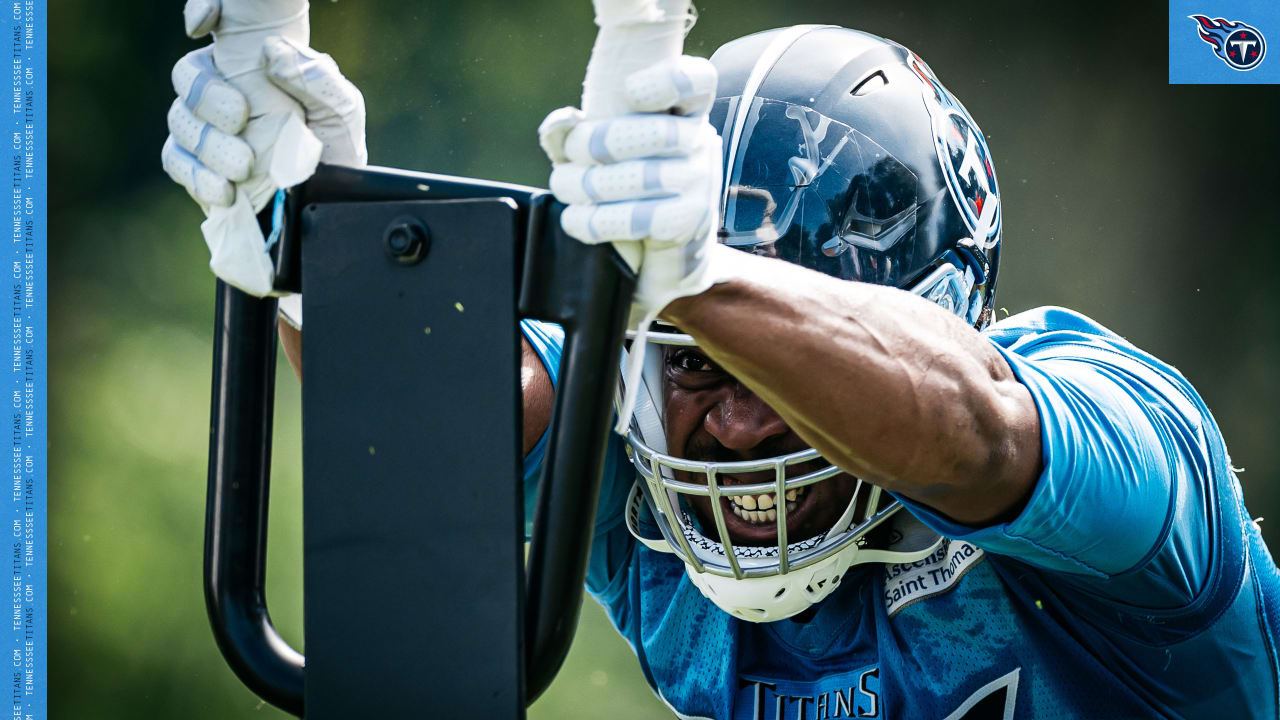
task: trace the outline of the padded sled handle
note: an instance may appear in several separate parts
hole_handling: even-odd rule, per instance
[[[610,245],[587,246],[563,235],[558,218],[563,208],[545,191],[516,185],[382,168],[359,169],[322,165],[310,180],[287,194],[285,227],[277,247],[277,289],[300,291],[301,208],[310,203],[508,197],[516,201],[523,223],[524,260],[519,298],[520,316],[558,322],[566,334],[526,569],[526,705],[545,691],[564,661],[576,631],[610,419],[617,362],[636,278]],[[264,595],[268,495],[276,347],[276,300],[255,298],[218,282],[204,567],[205,601],[218,646],[240,680],[263,699],[297,716],[303,715],[304,658],[281,638],[270,622]]]

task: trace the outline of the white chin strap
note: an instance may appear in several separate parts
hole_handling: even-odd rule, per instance
[[[630,351],[626,357],[623,373],[624,380],[623,384],[624,394],[614,430],[618,434],[625,435],[630,429],[632,415],[635,410],[640,392],[641,378],[645,363],[649,326],[656,318],[658,311],[656,308],[648,311],[637,327]]]
[[[657,393],[661,393],[661,378],[663,357],[661,352],[644,352],[645,348],[638,348],[633,344],[631,350],[623,353],[622,365],[624,374],[633,365],[640,365],[639,380],[632,385],[624,385],[624,390],[634,386],[632,418],[641,435],[649,445],[662,454],[667,450],[661,412],[662,402]],[[637,361],[633,359],[638,351],[642,353],[641,360]],[[620,409],[625,403],[625,398],[619,402]],[[625,435],[628,428],[618,432]],[[620,411],[619,418],[624,417]]]

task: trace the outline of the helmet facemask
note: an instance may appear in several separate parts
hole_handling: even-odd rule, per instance
[[[666,452],[666,437],[663,431],[661,365],[664,353],[656,348],[646,359],[642,407],[637,410],[628,439],[628,450],[652,513],[662,529],[665,542],[695,571],[739,580],[804,569],[842,548],[832,545],[857,541],[843,533],[853,526],[871,528],[885,520],[890,513],[880,489],[845,475],[810,448],[765,458],[733,461],[694,460]],[[843,509],[833,520],[831,509],[822,529],[814,533],[812,516],[809,523],[810,531],[797,536],[803,514],[796,510],[818,484],[834,482],[854,486]],[[746,526],[756,531],[757,540],[744,539]],[[735,541],[730,525],[737,526],[739,539]]]

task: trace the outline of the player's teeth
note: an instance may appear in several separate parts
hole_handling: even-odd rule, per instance
[[[770,494],[758,496],[733,496],[729,499],[733,500],[731,507],[735,515],[751,523],[776,523],[778,510],[774,506],[774,496]],[[788,499],[786,503],[786,512],[793,513],[796,509],[798,502]],[[794,493],[798,496],[804,493],[802,487],[798,492],[794,490],[787,494]],[[753,504],[762,509],[753,510],[749,507]]]
[[[729,498],[735,506],[748,510],[766,510],[776,505],[776,495],[771,493],[762,495],[751,495],[729,496]]]
[[[786,500],[791,501],[795,501],[797,498],[799,490],[794,488],[787,491],[785,495]]]

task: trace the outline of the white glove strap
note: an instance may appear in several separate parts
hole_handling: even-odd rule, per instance
[[[213,207],[207,219],[200,225],[211,254],[210,267],[217,276],[245,292],[260,297],[273,294],[274,268],[255,215],[247,197],[244,193],[237,193],[235,203],[229,207]]]

